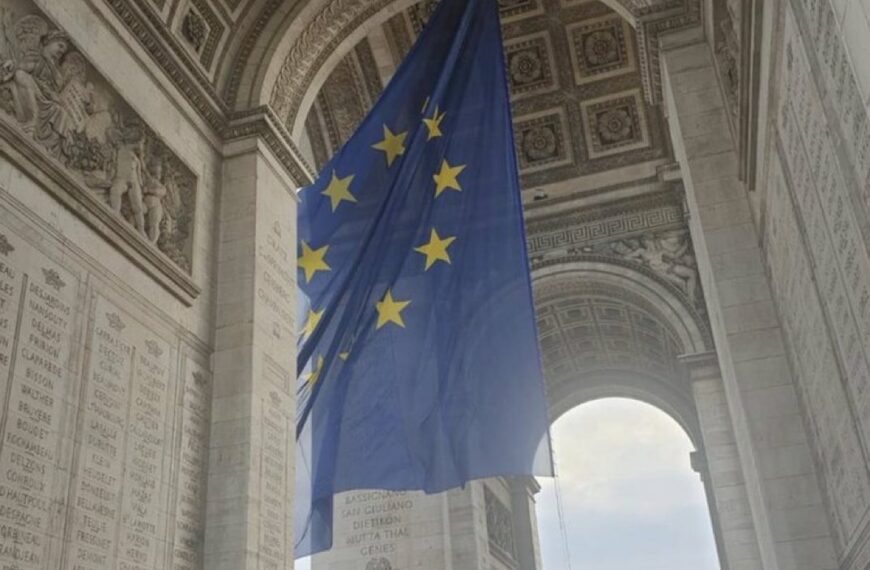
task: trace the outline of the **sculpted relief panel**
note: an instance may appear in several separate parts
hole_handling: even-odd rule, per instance
[[[68,190],[85,209],[98,217],[106,214],[121,221],[120,230],[127,238],[147,242],[158,249],[185,273],[190,273],[196,185],[196,177],[90,65],[65,34],[48,20],[27,0],[6,0],[0,7],[0,124],[10,140],[18,140],[32,150],[17,149],[31,160],[42,157],[38,167],[59,165],[70,181]]]

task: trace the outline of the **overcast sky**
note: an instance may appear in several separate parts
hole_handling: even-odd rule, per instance
[[[543,479],[537,507],[544,570],[625,570],[639,568],[646,570],[719,570],[703,485],[689,464],[690,441],[676,422],[653,406],[626,399],[606,399],[585,404],[565,414],[553,424],[552,434],[563,507],[570,566],[558,516],[555,487],[553,480]]]
[[[585,404],[565,414],[553,425],[552,434],[563,507],[570,566],[559,520],[553,479],[540,479],[543,489],[537,497],[537,511],[544,570],[719,570],[703,487],[698,476],[690,467],[689,454],[692,449],[689,439],[676,422],[653,406],[626,399],[606,399]],[[297,562],[297,570],[308,570],[310,566],[307,559]]]

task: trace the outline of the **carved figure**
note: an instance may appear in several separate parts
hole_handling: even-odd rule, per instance
[[[65,32],[50,29],[49,24],[39,16],[32,15],[20,18],[14,25],[13,37],[15,41],[9,44],[8,59],[0,67],[3,81],[9,84],[14,112],[22,127],[56,156],[61,156],[65,144],[69,144],[71,133],[79,132],[84,128],[89,110],[90,93],[85,80],[86,64],[80,54],[70,51],[70,45]]]
[[[147,127],[142,120],[95,71],[62,31],[56,28],[39,13],[18,14],[10,2],[0,5],[0,119],[15,125],[32,141],[58,161],[96,196],[183,269],[190,270],[190,237],[196,178]]]
[[[659,275],[683,290],[693,303],[697,301],[697,275],[695,269],[695,259],[689,248],[689,242],[685,233],[681,230],[665,231],[657,236],[649,233],[643,235],[639,240],[634,238],[622,240],[613,244],[612,248],[614,252],[627,259],[635,260],[648,267]]]
[[[151,167],[146,173],[146,179],[143,188],[143,200],[146,211],[146,233],[149,240],[153,243],[157,243],[160,236],[161,226],[164,216],[163,199],[167,196],[168,191],[163,181],[164,175],[163,162],[160,160],[154,160]]]
[[[144,138],[138,137],[134,141],[123,140],[117,151],[115,173],[109,192],[109,202],[112,209],[121,216],[122,201],[126,194],[133,214],[135,227],[144,235],[146,234],[143,198],[143,192],[144,168],[143,164],[144,150]]]

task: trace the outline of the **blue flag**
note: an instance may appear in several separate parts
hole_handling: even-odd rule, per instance
[[[317,181],[300,192],[298,223],[299,287],[302,299],[298,361],[296,553],[301,556],[331,548],[333,494],[354,489],[421,490],[434,494],[486,476],[551,475],[547,408],[539,354],[499,22],[496,0],[442,0],[414,47],[358,130],[321,172]]]

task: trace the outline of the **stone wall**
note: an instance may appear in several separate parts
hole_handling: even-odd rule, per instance
[[[4,141],[0,149],[0,459],[0,565],[5,568],[136,569],[202,569],[212,392],[211,357],[216,177],[220,158],[215,148],[168,92],[144,72],[138,57],[103,26],[100,17],[82,2],[2,1],[0,119]]]
[[[870,559],[868,518],[870,505],[868,438],[870,426],[870,270],[868,219],[870,200],[870,120],[867,113],[866,85],[861,84],[867,65],[867,7],[858,2],[799,1],[783,2],[780,16],[781,34],[777,47],[778,70],[772,79],[774,96],[771,116],[775,123],[764,184],[763,238],[766,261],[784,332],[840,561],[843,568],[864,568]]]

